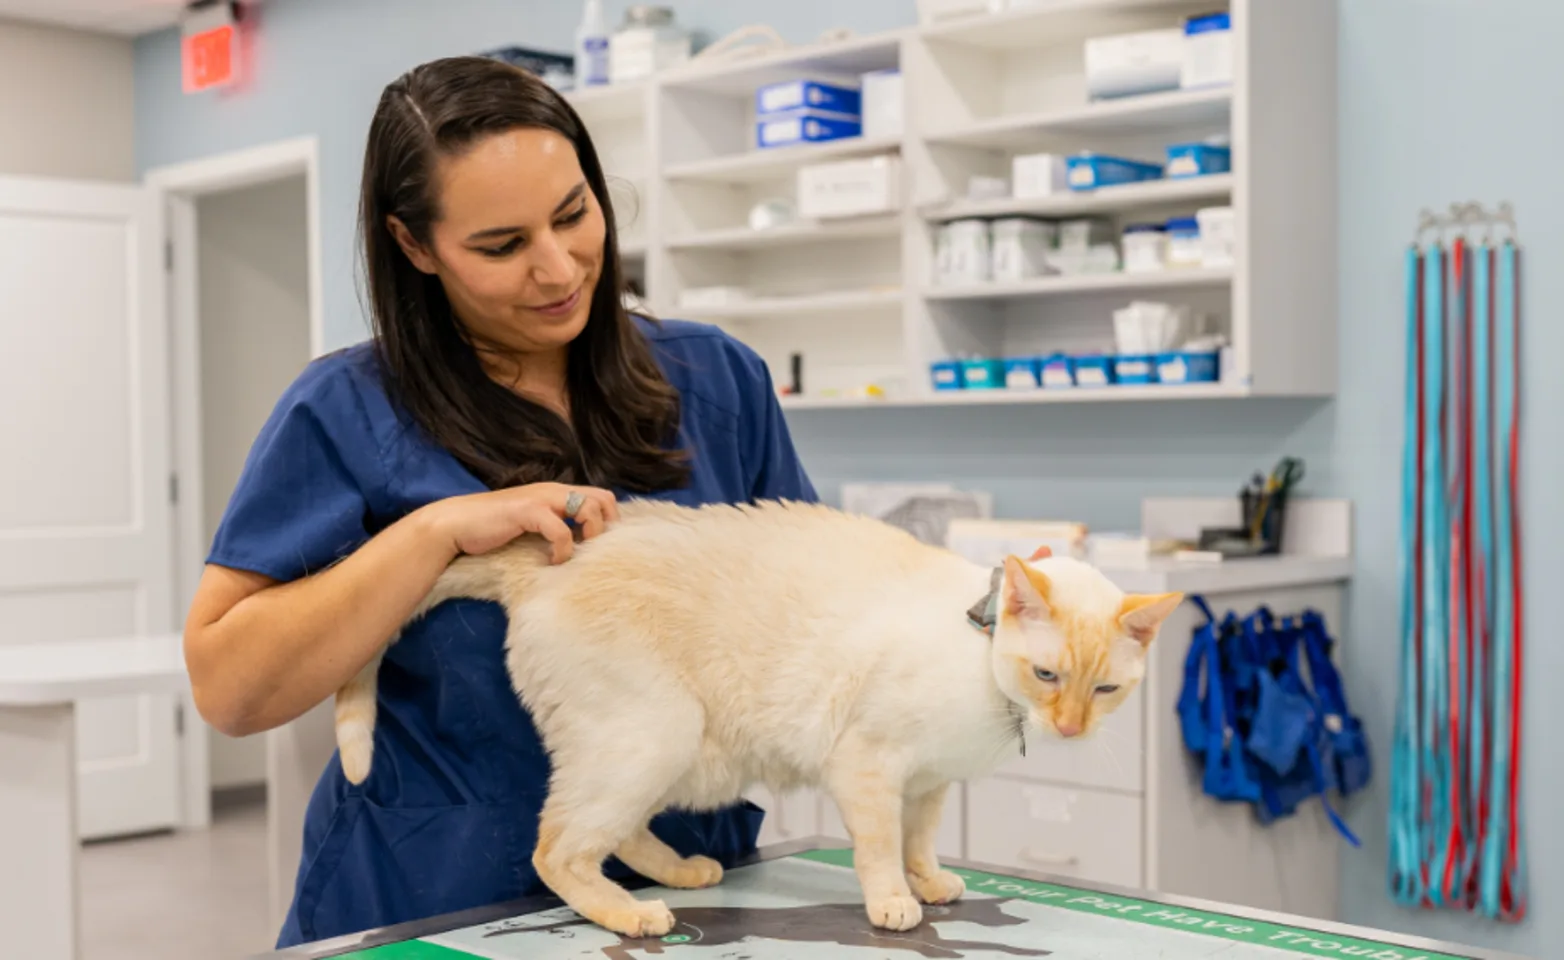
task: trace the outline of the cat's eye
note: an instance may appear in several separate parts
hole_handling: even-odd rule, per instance
[[[1108,684],[1096,686],[1095,692],[1099,694],[1110,694],[1116,692],[1120,689],[1120,685]]]
[[[1038,667],[1034,667],[1034,674],[1038,680],[1045,682],[1055,682],[1059,679],[1054,672]]]

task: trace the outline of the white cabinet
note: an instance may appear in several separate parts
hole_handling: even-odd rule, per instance
[[[1141,887],[1143,876],[1143,805],[1140,797],[1057,784],[994,777],[967,785],[972,807],[968,823],[967,859],[980,863],[1128,887]]]

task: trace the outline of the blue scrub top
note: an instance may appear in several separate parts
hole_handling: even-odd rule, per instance
[[[281,947],[516,898],[543,891],[530,865],[538,820],[550,767],[535,727],[511,688],[502,658],[506,619],[497,603],[459,601],[443,604],[403,634],[387,653],[379,674],[379,708],[372,773],[360,787],[348,784],[335,754],[315,787],[305,818],[302,858],[292,903],[277,943]],[[288,582],[325,568],[404,515],[433,501],[488,489],[447,452],[432,443],[383,390],[373,349],[367,343],[318,359],[285,393],[254,446],[215,539],[209,562]],[[795,453],[766,368],[752,351],[712,327],[678,322],[655,325],[637,318],[666,376],[683,398],[679,443],[693,455],[690,485],[655,496],[687,505],[769,499],[814,500],[816,495]],[[745,804],[715,814],[665,813],[653,822],[654,831],[684,855],[703,853],[727,864],[753,850],[763,813]]]

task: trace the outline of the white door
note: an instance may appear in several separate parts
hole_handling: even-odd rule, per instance
[[[0,177],[0,644],[174,632],[168,385],[163,247],[156,196],[144,187]],[[81,703],[78,716],[81,833],[90,839],[172,826],[179,814],[176,706],[173,697],[134,697]]]

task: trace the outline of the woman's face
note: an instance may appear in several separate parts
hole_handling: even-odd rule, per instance
[[[576,338],[586,326],[594,290],[604,265],[605,217],[583,174],[573,145],[551,129],[519,129],[483,138],[461,154],[442,159],[436,171],[438,221],[432,225],[429,245],[419,245],[398,220],[389,225],[416,268],[439,277],[459,320],[474,338],[512,352],[533,353],[557,350]]]

